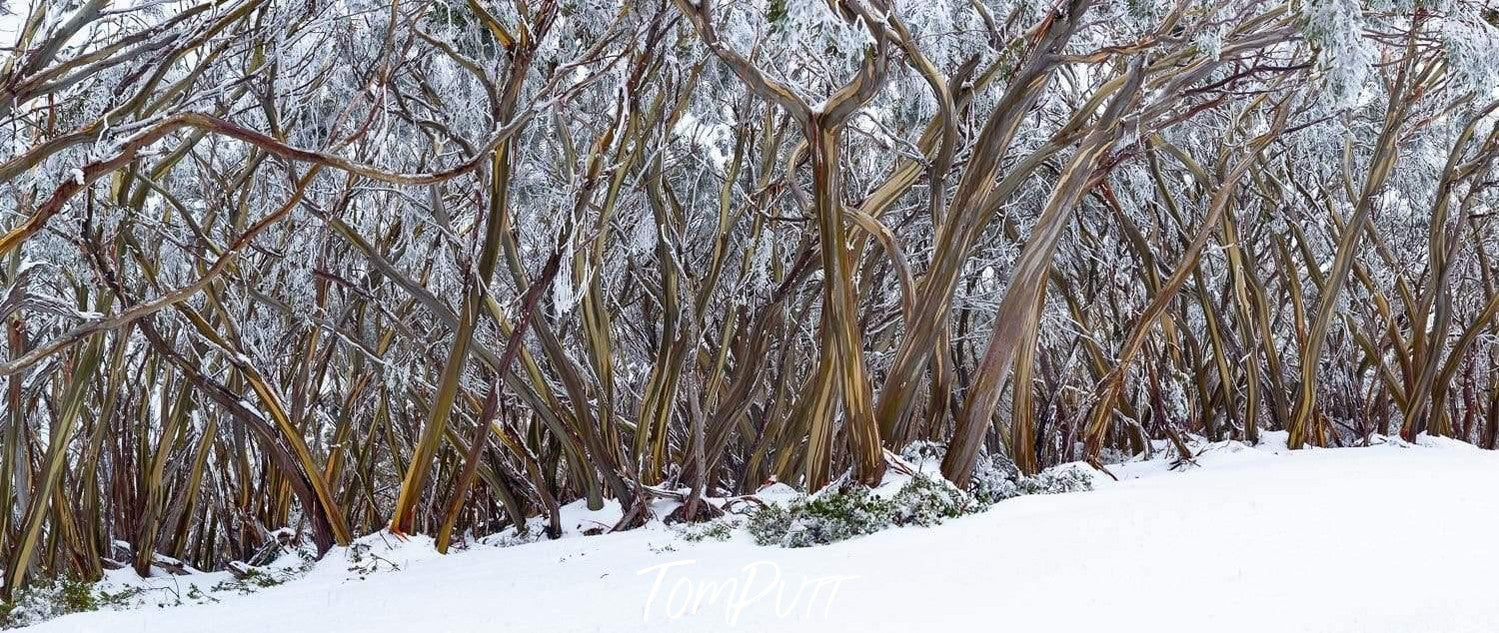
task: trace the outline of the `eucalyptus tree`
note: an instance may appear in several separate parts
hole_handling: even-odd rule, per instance
[[[178,0],[130,4],[77,0],[19,5],[0,66],[0,314],[6,325],[0,365],[0,538],[8,594],[36,577],[258,562],[286,538],[307,538],[321,551],[373,530],[436,534],[440,550],[500,529],[560,536],[565,504],[621,504],[620,530],[646,523],[658,497],[683,501],[672,521],[712,517],[718,500],[780,481],[808,489],[879,483],[891,453],[919,440],[945,444],[944,475],[964,485],[981,459],[1005,455],[1027,473],[1079,458],[1097,463],[1166,446],[1189,459],[1187,435],[1250,441],[1284,430],[1290,446],[1357,444],[1377,434],[1445,434],[1493,449],[1499,436],[1499,283],[1492,271],[1499,150],[1499,25],[1477,0],[1145,0],[1135,1],[697,0],[382,1]]]

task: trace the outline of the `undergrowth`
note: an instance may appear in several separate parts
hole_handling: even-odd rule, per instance
[[[967,490],[961,490],[939,476],[916,474],[892,494],[857,485],[845,485],[800,498],[788,504],[766,504],[751,511],[745,526],[755,544],[793,548],[829,544],[895,527],[937,525],[949,519],[981,511],[1001,501],[1024,495],[1051,494],[1092,490],[1092,474],[1081,468],[1059,468],[1027,478],[1008,460],[1000,456],[992,456],[980,462]],[[930,443],[917,443],[903,451],[903,458],[914,463],[933,463],[941,459],[944,446]]]
[[[8,629],[28,626],[67,614],[111,608],[123,607],[138,594],[139,590],[126,590],[113,593],[96,589],[96,584],[70,575],[32,584],[18,591],[13,602],[0,602],[0,629]]]
[[[258,567],[240,563],[232,566],[231,577],[206,587],[185,578],[181,583],[152,587],[130,584],[122,585],[109,581],[94,582],[70,576],[36,581],[18,590],[12,602],[0,602],[0,629],[10,629],[28,626],[73,613],[131,608],[146,606],[165,607],[219,602],[217,595],[226,593],[247,594],[269,587],[280,585],[304,574],[312,568],[313,557],[310,551],[301,548],[290,551],[291,561],[282,560],[272,565]]]

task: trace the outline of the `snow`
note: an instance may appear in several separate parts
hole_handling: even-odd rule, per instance
[[[37,632],[310,631],[833,631],[1031,630],[1328,632],[1491,631],[1499,610],[1489,588],[1499,561],[1499,544],[1490,533],[1499,515],[1499,455],[1450,441],[1424,439],[1416,447],[1393,439],[1368,448],[1286,451],[1283,433],[1267,433],[1259,448],[1230,442],[1201,446],[1194,465],[1161,458],[1109,466],[1120,482],[1101,477],[1094,492],[1018,498],[933,528],[901,528],[822,547],[799,549],[757,547],[741,534],[726,542],[689,543],[662,524],[603,537],[575,537],[503,548],[480,545],[450,556],[438,556],[424,537],[402,542],[381,534],[360,541],[388,565],[357,565],[346,550],[334,550],[299,580],[193,607],[74,614],[34,627]],[[590,515],[579,505],[565,512],[570,523]],[[619,513],[610,505],[597,514],[606,519]]]

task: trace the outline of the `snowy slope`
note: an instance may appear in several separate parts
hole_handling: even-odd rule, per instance
[[[1095,492],[1018,498],[938,527],[897,529],[830,546],[797,550],[757,547],[741,536],[729,542],[687,543],[664,527],[504,548],[480,547],[444,558],[431,553],[429,541],[414,541],[379,554],[402,567],[358,578],[336,551],[301,580],[203,606],[72,615],[32,628],[37,632],[338,631],[835,631],[1010,630],[1196,632],[1490,632],[1499,628],[1499,602],[1492,594],[1499,563],[1499,455],[1452,443],[1428,440],[1421,445],[1295,452],[1230,444],[1211,446],[1191,468],[1171,472],[1161,460],[1115,466],[1122,483],[1103,481]],[[694,613],[688,597],[702,595]]]

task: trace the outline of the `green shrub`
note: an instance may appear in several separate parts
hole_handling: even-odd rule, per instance
[[[752,511],[745,526],[754,542],[762,546],[805,547],[832,543],[876,532],[894,526],[933,526],[949,519],[981,511],[998,502],[1023,495],[1052,494],[1092,490],[1092,474],[1085,469],[1072,467],[1055,469],[1026,478],[1011,461],[996,454],[980,461],[966,492],[936,475],[916,475],[892,495],[882,497],[864,486],[849,486],[798,499],[786,505],[768,504]],[[901,453],[911,463],[931,463],[941,459],[946,449],[942,445],[924,442],[911,445]],[[701,530],[721,530],[722,538],[727,538],[732,527],[724,522],[702,524]],[[705,535],[684,533],[682,537],[692,541],[702,540]]]
[[[750,515],[748,529],[756,544],[796,548],[832,543],[880,531],[889,527],[910,525],[931,526],[948,519],[973,512],[980,506],[970,496],[941,480],[918,475],[889,497],[878,496],[867,487],[851,486],[841,490],[826,491],[818,495],[796,501],[787,506],[769,505],[758,509]]]
[[[680,537],[689,542],[699,542],[707,540],[720,541],[729,540],[732,536],[734,526],[727,516],[701,523],[683,523],[672,528]]]
[[[210,592],[235,592],[245,596],[260,589],[280,585],[284,580],[255,568],[248,568],[243,571],[241,576],[218,582],[210,588]]]
[[[1034,477],[1022,478],[1018,484],[1021,494],[1029,495],[1036,494],[1057,494],[1093,490],[1093,478],[1092,474],[1080,468],[1070,467],[1063,467],[1040,473]]]
[[[143,593],[144,589],[137,587],[125,587],[116,592],[112,592],[102,589],[95,589],[95,599],[99,609],[119,609],[128,608],[136,597]],[[191,585],[195,590],[197,585]]]
[[[766,545],[779,544],[785,535],[787,527],[792,519],[791,514],[786,508],[776,504],[768,504],[757,508],[750,513],[746,527],[753,541],[759,545]]]
[[[209,592],[232,591],[241,594],[248,594],[265,588],[277,586],[297,578],[310,571],[315,561],[314,555],[306,549],[298,549],[293,552],[297,559],[293,564],[286,564],[285,560],[272,565],[258,567],[243,563],[231,563],[231,571],[235,577],[218,583],[209,588]]]
[[[751,513],[749,532],[758,545],[775,545],[794,548],[835,542],[881,530],[889,525],[887,502],[872,495],[867,487],[852,487],[841,491],[827,491],[814,497],[800,499],[785,507],[770,505]]]
[[[100,606],[93,589],[93,583],[72,577],[62,577],[45,582],[39,582],[26,587],[18,592],[13,602],[0,606],[0,628],[13,628],[27,626],[67,614],[95,610]]]
[[[919,476],[904,485],[890,501],[892,511],[891,520],[895,525],[910,525],[931,526],[939,524],[947,519],[954,518],[979,511],[984,505],[943,479],[932,477]]]
[[[1082,468],[1070,467],[1057,468],[1029,478],[1023,475],[1013,461],[1002,455],[995,454],[982,457],[975,466],[967,492],[979,503],[986,506],[1019,496],[1038,494],[1053,494],[1093,490],[1092,474]],[[914,463],[924,462],[929,463],[940,462],[945,455],[946,447],[941,444],[929,442],[915,442],[902,451],[902,458]]]
[[[980,461],[970,479],[969,492],[982,504],[991,505],[1026,493],[1021,490],[1020,481],[1024,479],[1019,470],[1009,459],[996,455]]]

